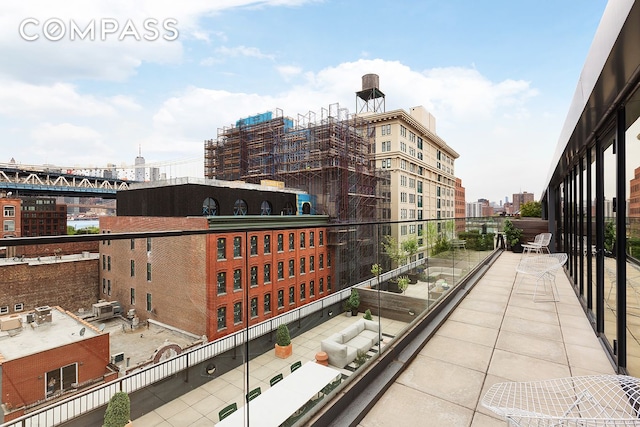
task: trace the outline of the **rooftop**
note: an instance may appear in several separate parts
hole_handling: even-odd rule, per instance
[[[99,329],[58,307],[47,307],[50,311],[50,320],[39,323],[32,319],[26,319],[32,313],[16,314],[1,317],[4,319],[19,319],[19,323],[10,324],[11,329],[0,331],[0,357],[7,361],[23,357],[62,346],[82,341],[97,336],[102,333]],[[44,307],[39,307],[44,312]]]

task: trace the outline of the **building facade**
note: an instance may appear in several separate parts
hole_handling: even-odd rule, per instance
[[[383,233],[391,236],[399,244],[411,238],[418,238],[423,234],[424,220],[433,219],[444,220],[438,223],[439,232],[443,230],[446,222],[453,222],[455,218],[456,180],[455,175],[455,160],[460,156],[435,133],[435,118],[422,107],[412,107],[409,112],[398,110],[386,112],[369,112],[360,114],[374,138],[371,148],[372,161],[380,177],[378,196],[378,219],[392,222]],[[416,258],[426,257],[427,252],[426,241],[423,240]]]
[[[521,206],[526,203],[534,201],[534,197],[533,193],[529,193],[525,191],[526,192],[520,193],[514,193],[513,196],[512,206],[512,210],[514,214],[519,213]]]
[[[109,348],[109,334],[101,331],[59,307],[41,306],[30,312],[0,317],[0,338],[3,343],[0,353],[0,384],[2,391],[0,415],[0,422],[4,422],[17,418],[33,407],[68,395],[90,386],[117,378],[117,373],[109,368],[110,357]]]
[[[102,233],[127,233],[175,230],[203,230],[202,234],[195,235],[137,239],[105,240],[100,246],[101,270],[101,294],[104,299],[120,301],[126,312],[132,309],[141,321],[151,319],[212,340],[290,310],[329,294],[333,289],[332,253],[328,233],[328,217],[317,215],[279,215],[285,205],[295,205],[300,192],[270,191],[267,186],[260,191],[248,190],[257,186],[246,186],[244,195],[236,189],[210,185],[186,185],[176,192],[174,186],[146,185],[131,188],[130,194],[119,196],[118,205],[122,202],[123,212],[132,212],[126,201],[154,200],[163,189],[168,206],[174,205],[177,197],[192,196],[193,204],[186,203],[185,209],[198,209],[200,216],[163,216],[158,206],[153,215],[104,217],[99,220]],[[236,214],[218,215],[226,210],[233,212],[234,203],[223,203],[230,196],[244,201],[245,211],[235,210]],[[213,198],[219,210],[202,212],[203,200]],[[277,215],[260,215],[260,208],[266,202],[274,208]],[[202,191],[206,192],[197,198],[193,195]]]
[[[23,237],[48,236],[63,235],[67,235],[67,206],[64,204],[57,204],[55,198],[48,198],[31,197],[22,199],[21,218],[21,233]]]
[[[466,215],[466,202],[465,189],[462,185],[462,180],[459,178],[455,178],[455,190],[454,207],[455,205],[454,215],[456,219],[456,232],[460,232],[465,231],[466,225],[464,219]]]

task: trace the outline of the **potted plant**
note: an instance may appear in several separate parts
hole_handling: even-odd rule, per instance
[[[367,320],[372,320],[372,316],[371,311],[370,309],[367,309],[362,317]]]
[[[349,299],[348,299],[343,302],[343,310],[345,314],[347,317],[351,317],[352,315],[352,313],[351,308],[349,303]]]
[[[505,219],[504,226],[503,230],[505,235],[505,239],[508,246],[513,252],[518,253],[522,252],[521,240],[523,232],[523,230],[515,227],[513,223],[510,219]]]
[[[356,358],[354,360],[355,366],[356,364],[356,369],[362,366],[367,360],[367,356],[365,352],[361,350],[359,350],[358,349]]]
[[[408,288],[409,280],[408,276],[402,276],[398,278],[398,289],[402,292],[400,293],[404,293],[407,288]]]
[[[359,294],[357,290],[358,289],[352,288],[351,290],[351,294],[348,300],[348,303],[352,313],[354,316],[358,314],[358,308],[360,304]]]
[[[276,333],[276,337],[275,352],[276,356],[283,359],[291,356],[292,352],[292,344],[288,327],[286,324],[280,324],[278,328]]]
[[[104,416],[104,422],[103,427],[124,427],[131,424],[130,417],[130,400],[128,394],[124,392],[116,392],[109,401]]]

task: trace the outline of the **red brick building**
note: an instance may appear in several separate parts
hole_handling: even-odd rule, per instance
[[[21,200],[4,195],[0,195],[0,223],[2,228],[0,230],[0,238],[15,237],[21,237],[21,219],[20,212]],[[11,247],[7,248],[0,246],[0,257],[11,257],[15,256],[15,249]]]
[[[464,219],[466,216],[466,200],[465,189],[462,185],[462,180],[459,178],[455,178],[455,183],[454,210],[454,216],[456,220],[456,232],[464,231],[466,227]]]
[[[117,377],[117,373],[109,369],[109,334],[102,332],[71,314],[58,307],[42,306],[30,313],[16,314],[0,317],[0,337],[2,344],[0,351],[0,381],[2,392],[1,402],[2,406],[0,422],[5,422],[21,416],[30,408],[102,382],[111,380]]]
[[[329,294],[332,289],[331,258],[327,238],[327,227],[317,226],[318,216],[303,216],[273,217],[268,230],[264,230],[268,217],[259,217],[260,230],[256,228],[255,217],[238,216],[233,218],[197,217],[178,218],[158,217],[106,217],[99,219],[102,233],[126,233],[146,231],[185,230],[208,230],[214,227],[223,229],[210,234],[153,238],[104,240],[100,246],[101,299],[118,300],[126,311],[133,309],[140,320],[152,319],[197,335],[205,335],[212,340],[241,329],[248,313],[251,325]],[[285,224],[291,226],[305,226],[300,229],[283,229]],[[231,229],[247,231],[223,231]]]

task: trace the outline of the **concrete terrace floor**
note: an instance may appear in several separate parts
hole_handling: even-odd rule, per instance
[[[505,422],[481,405],[482,396],[491,385],[505,381],[525,381],[595,374],[614,374],[614,369],[587,320],[568,279],[562,271],[555,276],[560,298],[558,302],[533,302],[531,279],[525,279],[515,294],[516,267],[521,255],[504,251],[485,275],[470,292],[358,425],[362,427],[399,426],[505,426]],[[218,410],[235,400],[242,407],[245,392],[244,367],[240,367],[135,420],[135,427],[170,426],[210,426],[218,421]],[[338,315],[320,326],[293,339],[294,356],[284,360],[276,358],[271,351],[252,360],[250,387],[268,388],[269,379],[278,372],[288,375],[290,364],[298,360],[304,362],[313,360],[322,339],[352,323],[354,318]],[[406,327],[404,323],[381,319],[383,334],[397,335]]]
[[[359,427],[374,427],[408,425],[433,426],[469,426],[476,427],[505,426],[506,422],[482,406],[481,401],[487,389],[496,383],[508,381],[528,381],[586,375],[615,373],[611,363],[589,323],[565,274],[561,271],[556,274],[559,302],[533,302],[534,281],[525,278],[515,294],[516,267],[521,255],[504,252],[403,372],[359,423]]]

